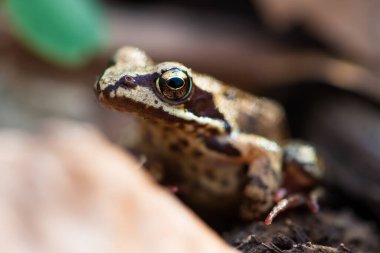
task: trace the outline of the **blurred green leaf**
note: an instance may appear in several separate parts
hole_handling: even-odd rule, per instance
[[[6,0],[5,5],[11,23],[16,33],[23,41],[26,45],[36,51],[44,57],[62,64],[71,65],[76,65],[85,62],[89,57],[97,52],[105,42],[106,35],[105,22],[101,6],[98,1],[94,0]]]

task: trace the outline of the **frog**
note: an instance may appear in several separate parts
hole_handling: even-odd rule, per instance
[[[98,101],[107,108],[135,117],[139,126],[138,139],[133,148],[145,156],[147,169],[162,185],[175,185],[181,198],[191,206],[222,213],[237,213],[242,219],[251,220],[265,217],[265,223],[269,225],[278,214],[292,207],[306,205],[315,213],[318,209],[318,186],[324,173],[324,166],[315,148],[307,142],[289,139],[286,128],[286,116],[280,104],[271,99],[254,95],[230,85],[208,75],[199,73],[184,65],[175,61],[155,62],[143,51],[134,47],[124,46],[116,52],[110,64],[99,77],[94,88]],[[129,134],[136,135],[137,131]]]

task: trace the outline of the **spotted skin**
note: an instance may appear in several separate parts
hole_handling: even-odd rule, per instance
[[[165,184],[177,185],[182,198],[191,205],[214,210],[229,210],[238,209],[243,218],[254,219],[266,214],[274,204],[274,197],[283,182],[283,150],[279,143],[285,138],[284,124],[285,120],[282,108],[276,103],[268,99],[254,96],[235,88],[226,85],[211,77],[197,73],[177,62],[165,62],[156,64],[141,50],[125,46],[117,52],[113,60],[114,64],[106,69],[95,85],[95,92],[98,99],[102,104],[112,109],[137,115],[140,119],[141,140],[134,148],[146,156],[149,164],[161,164],[164,169],[163,177],[158,180]],[[171,72],[176,79],[171,80]]]

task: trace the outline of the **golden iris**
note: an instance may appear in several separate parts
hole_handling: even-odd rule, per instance
[[[157,80],[156,85],[157,89],[164,99],[172,102],[178,103],[182,102],[188,98],[191,92],[192,86],[192,82],[191,78],[187,73],[187,72],[178,68],[174,68],[163,72]]]

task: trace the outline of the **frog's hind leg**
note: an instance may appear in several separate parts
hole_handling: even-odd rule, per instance
[[[308,143],[299,141],[292,141],[283,147],[284,153],[283,163],[284,177],[284,185],[288,191],[297,191],[309,188],[314,188],[318,183],[323,176],[324,172],[324,167],[321,160],[318,155],[316,149]]]
[[[314,147],[313,147],[306,143],[302,142],[292,142],[284,147],[284,160],[283,164],[284,174],[284,186],[279,190],[275,196],[275,201],[278,202],[266,218],[265,223],[270,224],[277,215],[287,209],[302,205],[307,205],[312,212],[317,212],[319,209],[318,200],[322,193],[322,188],[315,188],[322,176],[325,168],[322,165]]]

